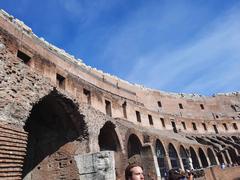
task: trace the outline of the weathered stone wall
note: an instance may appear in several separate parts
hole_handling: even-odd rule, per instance
[[[176,167],[183,169],[192,161],[191,167],[198,168],[205,168],[211,166],[218,166],[222,161],[226,164],[240,164],[240,149],[239,145],[240,139],[239,129],[240,93],[220,94],[213,97],[208,97],[196,95],[174,94],[157,91],[130,84],[129,83],[85,65],[63,51],[36,37],[30,29],[17,20],[1,11],[0,16],[0,130],[0,178],[19,179],[23,178],[27,179],[79,179],[79,170],[85,166],[75,162],[74,157],[106,150],[114,152],[116,179],[124,179],[124,170],[128,163],[137,162],[143,165],[146,179],[158,179],[163,176],[163,172]],[[141,119],[137,121],[135,111],[139,111]],[[158,149],[157,142],[162,145],[162,149]],[[185,155],[180,153],[180,148],[184,149]],[[211,178],[206,170],[206,179]],[[19,53],[28,58],[27,60],[20,56]],[[148,116],[152,116],[152,124],[151,124]],[[192,128],[194,122],[197,129]],[[209,148],[213,153],[209,155]],[[208,128],[204,129],[203,123]]]

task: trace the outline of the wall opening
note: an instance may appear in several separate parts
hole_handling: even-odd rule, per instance
[[[223,151],[224,156],[227,163],[228,164],[230,164],[230,160],[229,159],[226,151]]]
[[[226,131],[228,130],[227,124],[225,123],[223,123],[223,126]]]
[[[228,148],[228,152],[230,156],[231,160],[233,164],[238,164],[239,166],[240,162],[240,159],[239,159],[237,154],[235,150],[236,149],[234,149],[230,147]]]
[[[109,122],[106,122],[104,126],[101,128],[100,133],[98,137],[98,139],[100,150],[101,151],[107,150],[116,151],[120,150],[120,145],[119,140],[115,131],[115,126],[112,122],[108,121]]]
[[[179,103],[179,108],[182,109],[183,109],[183,107],[182,103]]]
[[[160,120],[163,128],[164,127],[165,129],[165,123],[164,118],[160,118]]]
[[[141,143],[137,136],[135,134],[131,134],[129,137],[127,146],[128,152],[128,157],[129,159],[131,158],[135,158],[138,162],[140,159],[140,155],[142,147]]]
[[[177,154],[176,150],[172,144],[170,143],[168,147],[169,149],[169,156],[172,167],[172,169],[179,169],[180,167],[179,159]]]
[[[85,89],[83,89],[83,93],[86,99],[86,102],[91,105],[91,92],[89,90]]]
[[[195,151],[191,146],[190,149],[190,153],[193,165],[194,170],[195,169],[199,169],[200,167],[200,166],[197,155]]]
[[[67,176],[65,178],[70,178],[65,172],[69,171],[73,172],[73,177],[78,177],[77,172],[76,163],[68,164],[64,167],[64,172],[63,172],[61,168],[58,163],[65,164],[71,160],[73,163],[73,158],[74,154],[66,150],[69,145],[72,142],[80,138],[82,140],[76,141],[75,146],[80,146],[80,144],[83,139],[87,140],[88,136],[86,126],[83,115],[79,114],[77,105],[76,105],[70,100],[62,97],[61,95],[54,91],[48,95],[43,98],[33,107],[29,118],[28,118],[24,128],[28,133],[27,153],[24,160],[23,173],[23,178],[28,175],[33,178],[44,179],[59,179],[61,175]]]
[[[57,74],[56,73],[56,78],[57,86],[62,89],[65,89],[65,77],[61,76],[63,75]]]
[[[188,159],[187,153],[184,147],[181,145],[180,148],[180,154],[184,168],[185,170],[190,169],[190,167]]]
[[[177,133],[177,130],[176,125],[174,121],[171,121],[172,126],[174,134],[175,133]]]
[[[184,130],[186,130],[186,126],[185,122],[181,121],[183,122],[181,122]]]
[[[151,125],[153,125],[153,120],[151,115],[148,115],[149,123]]]
[[[161,101],[159,101],[157,102],[159,109],[160,107],[161,109],[162,105]]]
[[[209,147],[207,150],[207,154],[209,158],[211,166],[212,165],[217,165],[217,162],[215,156],[213,152]]]
[[[136,116],[137,122],[141,122],[141,116],[139,111],[136,111]]]
[[[217,152],[217,157],[220,164],[224,163],[224,160],[221,152]]]
[[[235,123],[233,123],[233,128],[236,130],[238,130],[237,124]]]
[[[213,125],[214,130],[217,135],[219,133],[216,125]]]
[[[112,116],[111,103],[110,101],[106,100],[105,101],[105,110],[107,115]]]
[[[124,118],[128,119],[127,118],[127,102],[125,101],[122,105],[123,114]]]
[[[194,129],[196,131],[197,130],[196,123],[192,122],[193,131]]]
[[[165,176],[168,171],[168,167],[166,159],[166,154],[163,146],[160,140],[157,139],[156,144],[156,154],[159,168],[161,176],[161,177],[165,177]]]
[[[205,123],[202,123],[202,125],[205,131],[207,131],[207,128]]]
[[[23,61],[26,65],[30,65],[30,63],[31,57],[29,56],[25,53],[19,50],[18,49],[17,56],[17,57]]]
[[[200,107],[203,111],[204,109],[204,105],[202,104],[200,104]]]
[[[199,156],[202,163],[203,168],[209,167],[208,166],[208,162],[204,152],[200,147],[199,150]]]

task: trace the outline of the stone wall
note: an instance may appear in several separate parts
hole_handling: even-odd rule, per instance
[[[89,170],[90,174],[98,174],[98,170],[92,170],[96,162],[86,168],[84,161],[80,160],[75,161],[77,157],[94,158],[106,150],[111,152],[110,159],[111,175],[102,179],[124,179],[124,170],[128,163],[138,162],[144,167],[145,179],[159,179],[171,168],[184,168],[189,167],[206,169],[207,178],[210,178],[208,167],[213,166],[218,167],[222,162],[226,164],[240,164],[240,156],[239,111],[240,97],[239,93],[221,94],[211,97],[192,95],[167,93],[145,88],[138,85],[134,85],[85,65],[63,51],[38,38],[21,22],[1,11],[0,16],[0,132],[0,178],[19,179],[81,179],[83,175],[83,167]],[[234,167],[234,178],[239,167]],[[140,119],[136,119],[136,110],[140,115]],[[99,176],[104,174],[100,167]],[[216,167],[215,174],[221,174]],[[93,175],[87,179],[94,179]],[[231,173],[227,169],[226,174]],[[194,122],[196,129],[192,126]]]

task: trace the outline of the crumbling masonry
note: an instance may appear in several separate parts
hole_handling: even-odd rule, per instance
[[[52,180],[57,179],[124,179],[124,170],[128,163],[137,162],[142,164],[147,180],[165,178],[169,169],[202,169],[199,179],[234,179],[240,176],[240,130],[240,93],[218,94],[211,97],[207,97],[194,94],[176,94],[163,92],[145,88],[138,85],[134,85],[90,67],[61,50],[33,34],[31,29],[2,10],[0,16],[0,179]],[[220,169],[221,162],[226,164],[226,169]]]

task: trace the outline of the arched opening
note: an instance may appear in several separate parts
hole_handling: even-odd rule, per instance
[[[226,150],[224,151],[223,152],[224,156],[227,163],[228,164],[230,164],[230,161],[227,154]]]
[[[209,147],[207,150],[207,154],[210,161],[210,164],[213,165],[217,165],[217,162],[213,152]]]
[[[224,160],[221,152],[217,152],[217,157],[219,161],[220,164],[224,163]]]
[[[200,165],[195,151],[191,146],[190,148],[190,153],[193,165],[194,170],[195,169],[199,169],[200,167]]]
[[[128,160],[129,158],[131,162],[136,162],[141,163],[141,159],[140,154],[141,153],[142,145],[139,139],[135,134],[131,134],[129,137],[128,142],[128,146],[127,144],[128,150]]]
[[[168,171],[168,168],[166,160],[166,154],[163,146],[160,140],[157,139],[156,144],[156,154],[159,168],[161,176],[162,177],[164,177]]]
[[[72,177],[78,177],[78,171],[74,159],[73,160],[74,151],[80,146],[82,139],[88,140],[87,131],[83,115],[79,114],[77,105],[70,100],[57,93],[55,90],[43,98],[34,106],[26,123],[24,128],[28,133],[27,155],[24,160],[23,173],[23,177],[34,179],[60,179],[63,175],[68,180],[70,173],[68,171],[72,172]]]
[[[179,169],[180,167],[179,159],[177,154],[176,150],[172,144],[170,143],[168,147],[169,151],[169,157],[171,162],[172,168],[173,169]]]
[[[108,150],[116,152],[114,154],[115,162],[117,162],[115,168],[116,168],[116,172],[117,178],[120,178],[121,172],[122,163],[121,162],[122,157],[120,144],[119,139],[115,130],[115,126],[116,127],[112,122],[108,121],[109,122],[106,122],[102,128],[101,127],[100,133],[98,137],[99,147],[100,147],[100,151]]]
[[[235,150],[234,149],[229,147],[228,152],[230,156],[231,160],[233,164],[239,164],[238,159],[238,157]]]
[[[104,126],[101,128],[100,133],[98,137],[99,144],[100,150],[101,151],[105,150],[118,151],[120,150],[120,145],[119,140],[115,131],[115,126],[112,122],[108,121],[109,122],[106,122]]]
[[[200,147],[199,150],[199,156],[202,163],[203,168],[209,167],[208,166],[208,162],[204,152]]]
[[[185,171],[186,169],[190,169],[190,167],[188,159],[187,153],[184,147],[181,145],[180,148],[180,154]]]

